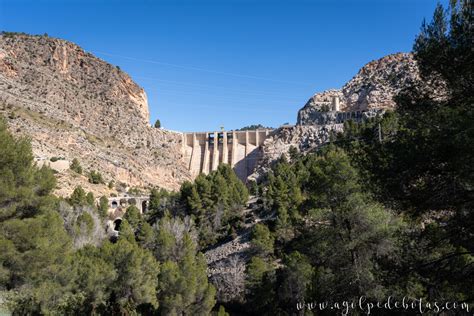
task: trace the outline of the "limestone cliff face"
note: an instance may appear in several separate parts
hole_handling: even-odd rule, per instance
[[[48,159],[52,157],[61,157],[68,161],[78,157],[86,170],[100,170],[107,180],[119,181],[135,186],[157,185],[175,190],[183,180],[189,178],[189,174],[184,165],[180,164],[181,152],[181,134],[152,128],[149,123],[149,114],[146,93],[126,73],[86,52],[78,46],[68,41],[41,36],[32,36],[20,34],[1,34],[0,39],[0,111],[7,119],[12,131],[31,136],[34,154],[40,159]],[[77,180],[61,175],[60,180],[65,195]]]
[[[336,124],[314,125],[298,125],[285,127],[281,127],[273,131],[266,139],[262,147],[262,154],[261,158],[258,162],[254,173],[248,177],[249,180],[258,180],[264,176],[269,171],[272,164],[283,155],[289,158],[288,151],[289,153],[291,147],[294,147],[298,152],[307,153],[328,142],[330,138],[338,133],[343,131],[343,123]]]
[[[390,109],[395,107],[394,97],[404,88],[419,81],[419,73],[418,68],[412,54],[408,53],[396,53],[398,54],[389,55],[377,60],[370,62],[360,69],[356,75],[340,89],[328,90],[314,95],[298,113],[297,124],[304,125],[312,125],[316,124],[320,115],[318,113],[326,107],[330,106],[333,96],[339,96],[341,111],[360,111],[374,109]]]
[[[290,148],[293,147],[303,153],[309,152],[329,141],[331,135],[343,131],[343,122],[348,119],[359,121],[382,114],[388,109],[393,109],[396,105],[393,99],[401,90],[413,84],[420,83],[419,71],[416,62],[410,53],[396,53],[371,62],[362,67],[356,75],[340,89],[327,90],[314,95],[298,113],[297,126],[276,129],[264,143],[262,158],[259,162],[255,172],[250,178],[258,179],[266,172],[271,164],[283,154],[287,155]],[[335,97],[339,100],[340,112],[332,111]]]

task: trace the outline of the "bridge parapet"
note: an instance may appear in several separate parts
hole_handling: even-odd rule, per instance
[[[117,217],[121,217],[125,212],[126,208],[133,205],[137,207],[142,214],[148,210],[149,200],[149,196],[133,196],[123,195],[125,196],[111,197],[108,198],[109,202],[109,215],[113,218]]]

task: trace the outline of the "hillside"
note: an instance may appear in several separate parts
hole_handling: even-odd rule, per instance
[[[78,46],[70,42],[45,36],[33,36],[22,34],[3,33],[0,37],[0,114],[6,117],[12,132],[31,136],[34,155],[40,163],[57,156],[68,162],[75,158],[79,160],[86,172],[92,170],[99,170],[107,182],[111,180],[124,183],[130,186],[142,186],[157,185],[169,189],[176,189],[182,181],[189,178],[188,170],[181,163],[181,134],[154,128],[149,125],[149,113],[146,93],[125,72],[85,51]],[[60,191],[60,195],[68,195],[74,186],[81,183],[88,185],[84,177],[78,177],[66,169],[58,174]],[[96,191],[100,188],[96,186],[89,189]]]
[[[273,132],[264,143],[262,159],[260,160],[255,173],[249,178],[258,179],[266,172],[271,164],[283,154],[287,153],[292,146],[300,152],[309,152],[329,141],[332,134],[344,131],[342,121],[336,112],[330,111],[333,97],[338,97],[340,104],[340,112],[363,111],[358,119],[363,119],[397,107],[393,98],[403,89],[413,84],[420,83],[419,69],[411,53],[399,53],[389,55],[368,63],[361,68],[357,74],[340,89],[332,89],[317,93],[310,98],[304,106],[298,111],[297,125],[281,127]]]
[[[318,116],[316,112],[320,111],[324,106],[330,104],[333,96],[339,96],[341,111],[355,111],[373,109],[392,109],[396,106],[393,99],[403,88],[415,83],[419,80],[419,72],[415,61],[411,53],[396,53],[370,62],[363,66],[356,75],[341,88],[328,90],[318,93],[311,97],[305,105],[298,113],[297,124],[302,125],[311,125],[316,123]]]

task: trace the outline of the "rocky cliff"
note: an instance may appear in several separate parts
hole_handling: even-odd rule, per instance
[[[74,158],[78,158],[85,170],[97,170],[102,173],[106,181],[113,180],[135,186],[157,185],[170,189],[176,189],[182,181],[189,178],[189,174],[185,166],[181,163],[181,134],[153,128],[149,125],[149,115],[146,93],[129,76],[118,68],[86,52],[78,46],[68,41],[41,36],[34,36],[19,34],[3,33],[0,37],[0,113],[6,117],[13,132],[28,135],[32,140],[33,152],[39,161],[55,157],[70,161]],[[68,194],[76,184],[84,182],[82,178],[66,170],[58,175],[61,188],[58,192],[62,195]]]
[[[393,99],[401,90],[413,84],[420,83],[419,71],[416,62],[411,53],[396,53],[371,62],[362,67],[356,75],[340,89],[334,89],[323,91],[312,96],[302,109],[298,113],[297,125],[284,127],[275,130],[263,145],[263,154],[254,174],[249,179],[257,179],[265,173],[272,162],[283,154],[287,154],[292,146],[302,153],[311,151],[329,141],[330,137],[336,133],[343,131],[343,122],[349,119],[357,121],[362,121],[368,118],[383,114],[388,109],[393,109],[396,105]],[[333,111],[336,101],[337,98],[339,111]]]
[[[272,164],[283,155],[288,156],[291,147],[293,147],[299,152],[304,153],[309,152],[328,142],[332,136],[334,136],[338,133],[343,131],[343,124],[341,123],[336,124],[316,125],[306,125],[286,126],[276,129],[268,136],[263,145],[261,158],[258,162],[253,174],[248,177],[249,180],[258,181],[269,171]]]
[[[362,67],[356,75],[340,89],[334,89],[315,94],[298,113],[297,124],[302,125],[312,125],[317,124],[320,117],[320,112],[328,109],[331,105],[334,95],[340,99],[340,111],[361,111],[373,109],[390,109],[396,107],[393,98],[404,88],[419,81],[419,73],[418,68],[412,54],[408,53],[396,53],[371,62]]]

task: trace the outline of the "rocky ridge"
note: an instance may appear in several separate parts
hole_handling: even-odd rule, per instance
[[[22,34],[2,33],[0,37],[0,113],[5,117],[12,131],[29,136],[32,141],[33,151],[38,160],[47,160],[53,157],[58,157],[68,161],[78,158],[86,171],[91,170],[100,170],[106,181],[113,180],[125,183],[130,186],[140,186],[157,185],[170,189],[177,189],[181,182],[191,177],[181,158],[181,134],[151,127],[149,123],[149,116],[147,98],[144,90],[135,83],[127,74],[116,67],[86,52],[77,45],[67,41],[43,36],[33,36]],[[68,195],[79,180],[63,172],[59,177],[60,195]]]
[[[373,109],[393,109],[396,105],[393,99],[403,88],[418,82],[420,78],[417,65],[411,53],[396,53],[370,62],[361,68],[355,76],[340,89],[334,89],[328,90],[318,93],[311,97],[302,109],[298,112],[297,125],[313,125],[318,123],[319,112],[327,111],[331,104],[333,97],[338,97],[340,101],[340,110],[345,112],[356,111],[363,111]]]
[[[396,104],[393,98],[403,89],[413,84],[420,83],[419,70],[412,54],[408,53],[396,53],[371,62],[362,67],[356,75],[340,89],[332,89],[317,93],[309,99],[303,108],[298,111],[297,125],[278,128],[266,139],[262,149],[263,155],[257,166],[255,173],[249,177],[253,180],[257,180],[266,172],[271,164],[283,154],[287,155],[290,148],[294,146],[299,152],[306,153],[328,142],[332,134],[343,132],[343,122],[349,119],[360,121],[382,114],[387,110],[394,109]],[[335,99],[339,102],[339,111],[334,111]]]
[[[262,150],[262,157],[259,161],[255,171],[252,175],[249,176],[249,180],[257,181],[268,172],[272,163],[283,155],[287,155],[291,147],[294,147],[299,152],[308,152],[328,142],[331,136],[343,131],[343,123],[337,124],[315,125],[300,125],[284,127],[280,127],[272,132],[265,141]]]

